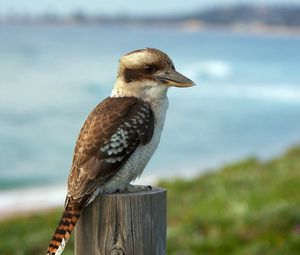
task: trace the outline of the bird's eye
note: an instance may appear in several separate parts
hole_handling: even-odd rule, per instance
[[[174,70],[175,70],[175,68],[174,64],[171,64],[171,69]]]
[[[154,72],[155,71],[153,66],[147,65],[146,65],[144,69],[146,73],[150,73],[149,74]]]

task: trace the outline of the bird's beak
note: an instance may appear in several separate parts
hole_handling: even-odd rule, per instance
[[[193,81],[181,74],[175,70],[167,70],[169,71],[160,72],[154,75],[154,76],[164,84],[169,86],[182,87],[187,87],[194,86],[195,84]]]

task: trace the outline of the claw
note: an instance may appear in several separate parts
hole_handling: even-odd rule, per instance
[[[148,191],[152,190],[152,186],[149,185],[147,186],[133,185],[129,184],[126,188],[125,190],[129,193],[133,193],[138,192]]]

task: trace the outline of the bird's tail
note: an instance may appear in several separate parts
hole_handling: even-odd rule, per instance
[[[52,238],[48,247],[47,254],[48,255],[60,255],[63,251],[67,242],[69,239],[71,235],[71,233],[77,222],[80,216],[80,208],[79,208],[69,201],[68,201],[60,221]]]

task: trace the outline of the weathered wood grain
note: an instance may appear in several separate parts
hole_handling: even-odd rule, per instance
[[[166,255],[166,190],[154,187],[151,191],[132,193],[111,194],[98,196],[92,204],[83,210],[75,231],[75,255]]]

